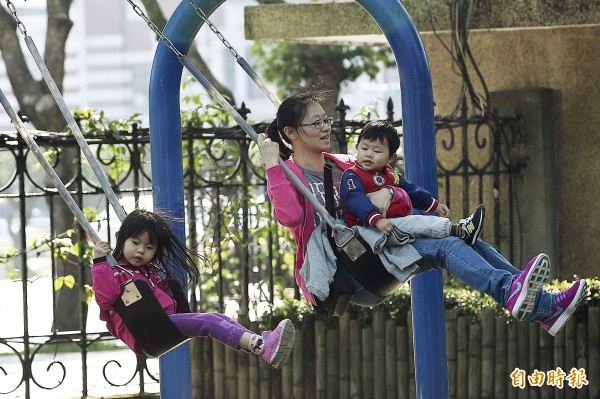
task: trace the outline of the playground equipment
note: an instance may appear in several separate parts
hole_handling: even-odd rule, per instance
[[[247,123],[185,56],[195,36],[203,23],[207,23],[219,35],[207,18],[226,0],[183,0],[173,14],[163,32],[159,32],[131,0],[127,0],[160,38],[154,61],[150,85],[150,129],[153,148],[160,148],[160,153],[153,151],[151,155],[154,206],[184,220],[183,180],[179,99],[182,67],[186,67],[222,107],[229,112],[240,126],[256,141],[257,135]],[[374,18],[386,36],[396,58],[401,79],[406,173],[411,180],[437,195],[436,165],[431,80],[424,50],[414,24],[398,0],[356,0]],[[416,276],[412,282],[414,341],[417,396],[421,398],[448,398],[448,390],[441,271]],[[156,349],[143,348],[151,355],[167,354],[161,357],[161,394],[168,398],[191,398],[191,378],[189,350],[185,345],[177,348],[186,338],[174,334],[174,341]],[[18,18],[10,0],[6,0],[46,82],[112,205],[122,221],[125,214],[88,148],[75,122],[26,30]],[[38,159],[81,224],[96,244],[98,238],[93,230],[66,190],[39,150],[20,119],[1,92],[0,100],[20,133],[27,142]],[[312,204],[334,230],[344,232],[349,229],[335,221],[315,199]],[[284,167],[289,178],[309,200],[313,197],[290,170]],[[231,52],[261,89],[267,88],[253,72],[246,70],[247,63]],[[180,239],[184,239],[182,221],[171,226]],[[144,287],[131,287],[136,289],[144,297]],[[267,94],[276,106],[279,100],[275,97]],[[114,259],[108,259],[111,266],[118,267]],[[132,324],[132,332],[138,328]]]
[[[119,268],[132,276],[124,285],[124,294],[115,306],[127,326],[148,356],[159,356],[189,339],[180,332],[167,316],[146,283],[138,281],[134,282],[132,273],[118,265],[116,261],[111,254],[107,254],[107,262],[114,268]],[[8,7],[16,21],[18,28],[24,37],[25,42],[41,74],[91,167],[99,181],[111,205],[121,221],[126,217],[125,213],[101,168],[87,144],[79,127],[76,122],[32,39],[27,33],[25,26],[19,19],[15,9],[11,2],[7,0]],[[20,135],[27,144],[69,208],[94,244],[101,240],[94,230],[33,138],[16,111],[12,107],[3,92],[0,89],[0,102],[12,121]],[[154,331],[161,331],[160,335],[153,334]]]
[[[210,16],[225,0],[193,0],[194,8],[188,0],[183,0],[175,11],[161,34],[154,61],[150,85],[150,114],[151,140],[155,148],[161,148],[161,154],[152,154],[153,173],[152,178],[156,206],[165,207],[183,216],[183,171],[181,167],[182,157],[180,142],[181,136],[179,97],[183,65],[196,77],[194,68],[183,55],[187,53],[195,36],[204,22],[194,10],[198,7],[204,16]],[[396,58],[401,79],[406,173],[410,179],[436,195],[437,191],[436,166],[431,78],[424,50],[416,29],[403,6],[396,0],[356,0],[374,18],[386,36]],[[413,317],[417,398],[448,398],[448,387],[441,271],[435,271],[415,277],[412,281]],[[182,347],[161,358],[161,391],[170,398],[188,398],[191,392],[181,392],[182,388],[190,385],[189,351]],[[218,102],[221,97],[210,83],[200,77],[199,81]],[[240,121],[232,114],[243,129],[245,121]]]

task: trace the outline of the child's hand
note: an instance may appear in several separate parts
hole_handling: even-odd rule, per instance
[[[108,247],[108,243],[101,241],[99,241],[99,242],[95,244],[93,251],[94,258],[98,258],[106,255],[111,251],[109,245]]]
[[[384,218],[380,218],[375,224],[375,227],[383,233],[383,234],[388,235],[393,231],[394,225],[392,221],[388,219]]]
[[[444,217],[449,218],[450,214],[450,211],[446,204],[440,203],[439,203],[436,209],[436,213],[437,211],[441,217]]]
[[[388,209],[391,203],[393,197],[390,193],[389,189],[385,187],[377,191],[367,194],[367,198],[373,203],[373,205],[380,209],[381,214],[385,217]]]

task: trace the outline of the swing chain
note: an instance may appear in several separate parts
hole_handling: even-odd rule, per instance
[[[9,0],[6,0],[7,7],[10,12],[15,20],[17,24],[17,27],[23,36],[26,37],[27,35],[27,31],[25,26],[19,18],[15,7],[13,3]]]
[[[138,6],[131,0],[126,0],[132,7],[136,14],[142,18],[146,22],[149,27],[159,38],[162,41],[171,49],[180,61],[185,57],[175,46],[159,29],[154,22],[151,21],[144,13],[142,9]]]
[[[230,52],[234,57],[238,63],[275,106],[278,107],[281,103],[277,96],[270,91],[265,83],[225,38],[224,36],[208,18],[200,8],[194,4],[193,0],[188,0],[188,2],[195,10],[197,15],[206,23],[221,42]],[[176,55],[180,62],[185,65],[186,63],[183,59],[187,59],[173,44],[157,27],[132,0],[127,0],[134,10],[141,18],[145,20],[147,24],[160,40],[164,42]]]
[[[225,46],[238,61],[241,57],[234,48],[228,41],[225,37],[218,29],[208,18],[204,13],[194,2],[194,0],[188,0],[188,2],[194,9],[196,13],[209,27],[213,31],[217,37]]]

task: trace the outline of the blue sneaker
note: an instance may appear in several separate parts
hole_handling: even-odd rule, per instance
[[[550,272],[550,259],[546,254],[541,253],[530,261],[525,268],[520,274],[513,277],[513,281],[509,292],[509,296],[505,306],[516,320],[526,320],[532,313],[538,291],[542,288],[549,278]]]
[[[550,335],[555,336],[565,325],[587,294],[587,282],[583,279],[573,284],[569,289],[557,293],[554,298],[555,302],[553,308],[553,315],[544,321],[540,321],[543,327]]]

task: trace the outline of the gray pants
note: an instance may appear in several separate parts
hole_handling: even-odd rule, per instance
[[[443,217],[427,215],[409,215],[404,217],[394,218],[394,223],[397,228],[404,232],[412,234],[416,238],[421,238],[425,237],[432,238],[444,238],[450,236],[450,227],[453,223],[448,219]]]

